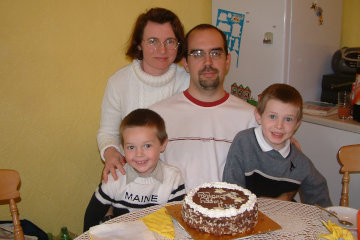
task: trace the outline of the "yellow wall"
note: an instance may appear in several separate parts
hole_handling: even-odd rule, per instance
[[[30,220],[47,232],[58,233],[61,226],[68,226],[70,230],[76,233],[82,233],[83,215],[89,199],[98,183],[103,165],[99,157],[96,142],[96,134],[99,124],[101,100],[107,80],[118,68],[128,63],[124,56],[124,48],[134,21],[138,14],[151,7],[158,6],[169,8],[179,15],[184,24],[186,32],[197,23],[211,23],[211,0],[184,0],[180,1],[158,0],[108,0],[104,1],[92,0],[65,0],[59,1],[37,0],[30,1],[12,0],[0,0],[0,115],[0,168],[16,168],[20,173],[22,179],[21,192],[22,199],[18,204],[21,218]],[[356,18],[360,8],[358,0],[344,0],[344,26],[342,46],[360,46],[359,22]],[[8,206],[0,206],[0,220],[10,219]]]
[[[37,0],[30,1],[10,0],[0,0],[0,61],[1,97],[0,110],[1,114],[0,127],[1,136],[0,149],[0,168],[15,168],[20,172],[22,183],[20,190],[22,199],[18,204],[21,217],[31,220],[47,232],[57,233],[64,224],[77,233],[82,233],[83,215],[88,202],[99,181],[103,164],[100,160],[96,142],[96,135],[99,125],[101,102],[107,80],[117,69],[128,63],[124,55],[124,49],[136,17],[150,7],[159,6],[173,10],[182,20],[186,31],[198,23],[203,22],[211,23],[211,5],[209,0],[185,0],[179,1],[157,0],[137,0],[133,1],[117,0],[65,0],[59,1]],[[0,219],[10,219],[8,206],[0,206]]]
[[[342,28],[341,47],[360,47],[360,0],[343,0],[343,15]]]

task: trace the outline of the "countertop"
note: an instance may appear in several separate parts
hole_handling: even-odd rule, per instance
[[[303,114],[303,121],[329,127],[360,134],[360,122],[355,121],[352,119],[347,119],[343,120],[338,118],[337,114],[324,117],[307,114]]]

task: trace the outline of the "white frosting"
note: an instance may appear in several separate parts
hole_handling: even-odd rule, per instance
[[[206,183],[199,186],[189,191],[184,200],[186,204],[187,204],[196,211],[197,211],[207,216],[215,218],[222,217],[230,217],[235,216],[249,210],[249,211],[253,209],[257,199],[255,194],[252,193],[248,190],[241,187],[237,185],[223,182],[215,182],[211,183]],[[205,208],[193,202],[192,198],[197,191],[201,188],[207,188],[205,187],[223,188],[228,189],[232,189],[241,191],[250,198],[249,200],[238,209],[231,207],[227,209],[211,209]]]

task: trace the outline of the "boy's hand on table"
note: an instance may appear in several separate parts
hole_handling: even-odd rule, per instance
[[[105,164],[102,175],[102,178],[106,184],[108,180],[108,176],[109,172],[110,172],[115,180],[119,179],[116,173],[116,169],[119,169],[122,174],[125,175],[126,173],[123,167],[124,164],[125,166],[125,159],[121,154],[121,153],[117,151],[114,147],[109,147],[104,151]]]
[[[291,201],[294,197],[296,195],[297,191],[291,191],[293,192],[288,192],[284,193],[279,196],[275,198],[274,199],[286,201]]]

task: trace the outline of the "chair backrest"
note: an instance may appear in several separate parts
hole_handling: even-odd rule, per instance
[[[14,229],[14,235],[16,240],[24,240],[24,236],[22,228],[20,224],[19,216],[17,206],[15,200],[16,199],[20,197],[20,193],[17,189],[20,183],[20,177],[17,171],[13,170],[5,169],[0,169],[0,202],[5,202],[3,201],[9,202],[9,206],[13,221]]]
[[[350,177],[349,173],[351,173],[360,172],[360,144],[356,144],[358,145],[350,145],[344,146],[339,149],[337,157],[338,157],[338,160],[341,165],[340,172],[344,174],[342,180],[342,189],[340,202],[340,206],[348,206],[349,204],[349,187]]]

